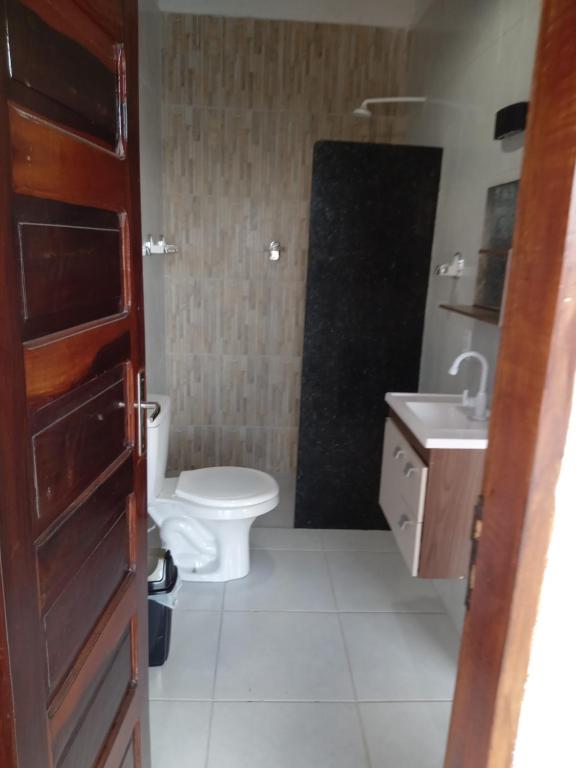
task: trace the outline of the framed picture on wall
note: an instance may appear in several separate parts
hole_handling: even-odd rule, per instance
[[[487,192],[482,244],[480,251],[474,302],[475,306],[497,311],[501,309],[509,257],[513,239],[519,182],[515,181],[490,187]]]

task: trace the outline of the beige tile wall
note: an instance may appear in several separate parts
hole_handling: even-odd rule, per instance
[[[241,464],[281,473],[294,471],[296,463],[312,155],[316,140],[403,141],[406,116],[399,107],[380,110],[379,116],[366,122],[352,117],[351,110],[367,97],[399,94],[405,92],[409,38],[406,30],[163,14],[163,112],[165,229],[168,239],[180,248],[166,263],[167,375],[174,411],[169,464],[172,470],[216,464]],[[285,249],[279,262],[268,261],[264,246],[276,238]]]

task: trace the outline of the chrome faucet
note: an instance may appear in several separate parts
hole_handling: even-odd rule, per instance
[[[470,407],[474,409],[472,419],[478,421],[486,421],[488,417],[487,408],[487,396],[486,392],[489,366],[486,357],[479,353],[474,351],[469,351],[461,354],[455,359],[448,373],[453,376],[457,375],[461,362],[468,358],[473,358],[478,360],[481,365],[481,376],[480,383],[477,395],[474,397],[469,397],[469,391],[465,390],[462,395],[462,404],[466,407]]]

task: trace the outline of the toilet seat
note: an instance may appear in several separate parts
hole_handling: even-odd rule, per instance
[[[197,506],[224,509],[241,509],[265,504],[277,498],[279,490],[276,482],[270,475],[255,469],[239,467],[224,466],[185,471],[181,473],[176,484],[175,495]]]

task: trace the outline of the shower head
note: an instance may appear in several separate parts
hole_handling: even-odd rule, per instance
[[[364,118],[368,118],[372,117],[372,112],[363,104],[352,112],[354,116]]]
[[[375,98],[365,99],[360,106],[353,111],[353,115],[357,117],[368,118],[372,117],[372,113],[368,105],[373,104],[407,103],[422,103],[426,101],[426,97],[383,97],[379,98]]]

